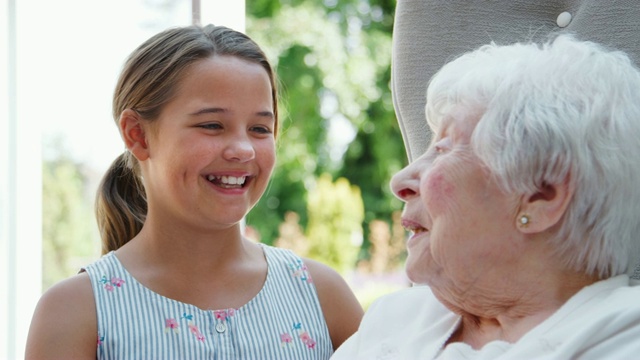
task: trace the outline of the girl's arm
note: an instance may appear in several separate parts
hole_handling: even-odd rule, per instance
[[[65,280],[55,285],[45,292],[39,301],[33,316],[28,335],[25,355],[25,359],[95,359],[97,346],[97,326],[95,302],[89,277],[86,273],[82,273]]]

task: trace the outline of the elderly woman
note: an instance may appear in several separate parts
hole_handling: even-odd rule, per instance
[[[335,354],[333,359],[507,359],[554,358],[620,359],[637,358],[640,351],[640,282],[629,278],[640,255],[640,85],[640,72],[624,53],[608,50],[592,42],[581,42],[566,34],[544,44],[486,45],[447,64],[431,80],[427,93],[427,120],[435,136],[426,152],[394,177],[391,185],[395,194],[406,203],[402,223],[412,234],[408,241],[407,275],[417,286],[381,298],[369,308],[358,331]]]

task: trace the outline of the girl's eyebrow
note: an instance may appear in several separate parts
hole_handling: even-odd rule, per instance
[[[204,114],[211,114],[226,113],[230,112],[228,110],[224,108],[214,107],[211,107],[207,108],[203,108],[195,112],[189,114],[189,115],[194,116],[196,116]],[[265,111],[260,111],[256,112],[256,115],[260,117],[274,118],[274,116],[273,112],[267,110]]]
[[[274,116],[273,112],[269,111],[260,111],[256,113],[257,116],[270,118],[274,118]]]
[[[188,114],[194,116],[205,114],[214,113],[224,113],[228,112],[228,110],[223,108],[216,107],[212,107],[210,108],[203,108],[193,113]]]

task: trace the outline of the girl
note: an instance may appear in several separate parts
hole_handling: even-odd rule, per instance
[[[115,160],[102,181],[96,206],[105,255],[77,275],[58,284],[44,294],[35,311],[27,343],[27,359],[143,359],[327,359],[338,346],[357,329],[363,310],[342,278],[327,266],[295,256],[292,252],[252,242],[242,236],[241,221],[264,193],[275,163],[275,141],[278,125],[277,97],[275,75],[262,50],[245,35],[221,26],[171,28],[150,38],[131,54],[116,85],[112,110],[127,151]]]

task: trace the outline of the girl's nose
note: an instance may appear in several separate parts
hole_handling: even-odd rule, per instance
[[[249,138],[243,137],[237,137],[230,140],[223,153],[223,157],[227,160],[231,161],[244,162],[251,160],[255,157],[255,151],[254,147],[252,143]]]
[[[396,197],[405,202],[418,195],[419,191],[419,170],[415,162],[408,165],[393,176],[391,180],[391,189]]]

